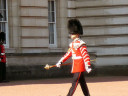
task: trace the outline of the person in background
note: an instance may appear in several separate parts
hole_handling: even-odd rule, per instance
[[[87,46],[86,48],[86,43],[80,39],[80,35],[83,35],[83,29],[81,24],[79,20],[77,19],[70,19],[68,22],[68,28],[71,39],[73,39],[72,43],[70,43],[69,48],[66,54],[60,59],[56,65],[58,67],[60,67],[62,63],[64,63],[68,58],[72,56],[73,61],[71,73],[73,73],[73,80],[72,85],[67,95],[68,96],[73,96],[74,93],[78,84],[78,82],[79,82],[83,92],[84,96],[90,96],[90,94],[85,80],[84,71],[87,71],[89,74],[91,71],[90,56],[88,55]]]
[[[0,82],[6,82],[7,81],[6,78],[6,60],[5,49],[4,45],[5,39],[5,33],[4,32],[0,32]]]

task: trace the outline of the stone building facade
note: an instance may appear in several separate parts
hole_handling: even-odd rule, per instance
[[[23,73],[23,74],[35,76],[34,74],[39,73],[39,77],[44,74],[40,73],[41,72],[37,70],[43,70],[38,66],[44,65],[47,63],[51,64],[55,64],[66,51],[70,42],[68,35],[67,27],[67,23],[68,19],[73,18],[78,18],[81,22],[84,30],[84,34],[81,38],[85,41],[88,47],[88,50],[90,54],[92,59],[96,58],[94,64],[96,67],[107,66],[127,66],[128,64],[128,16],[128,0],[0,0],[1,8],[0,6],[0,11],[4,18],[0,19],[1,29],[2,31],[6,32],[6,41],[5,43],[8,62],[7,67],[8,65],[8,72],[11,77],[15,72],[15,76]],[[49,74],[44,69],[43,72]],[[31,66],[36,66],[34,68]],[[54,69],[53,72],[54,74]]]

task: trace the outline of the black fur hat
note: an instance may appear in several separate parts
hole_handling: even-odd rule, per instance
[[[4,42],[5,40],[5,33],[4,32],[0,32],[0,41]]]
[[[81,24],[79,20],[77,19],[70,19],[68,22],[68,27],[67,25],[69,33],[70,34],[76,34],[83,35],[83,29]]]

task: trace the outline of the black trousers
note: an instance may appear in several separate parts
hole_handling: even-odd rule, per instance
[[[73,96],[74,93],[78,84],[78,82],[79,82],[84,95],[85,96],[90,96],[88,88],[85,80],[84,73],[85,72],[77,72],[79,73],[74,73],[72,85],[67,96]]]
[[[6,63],[0,62],[0,82],[4,80],[6,80]]]

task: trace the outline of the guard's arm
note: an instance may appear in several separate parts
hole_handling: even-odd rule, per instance
[[[80,47],[80,51],[81,53],[85,64],[85,68],[88,73],[92,72],[91,71],[91,68],[90,57],[88,53],[87,48],[85,45],[83,45]]]
[[[57,62],[56,66],[59,67],[60,67],[60,65],[66,61],[66,60],[70,58],[72,54],[71,49],[72,48],[69,48],[66,54]]]

